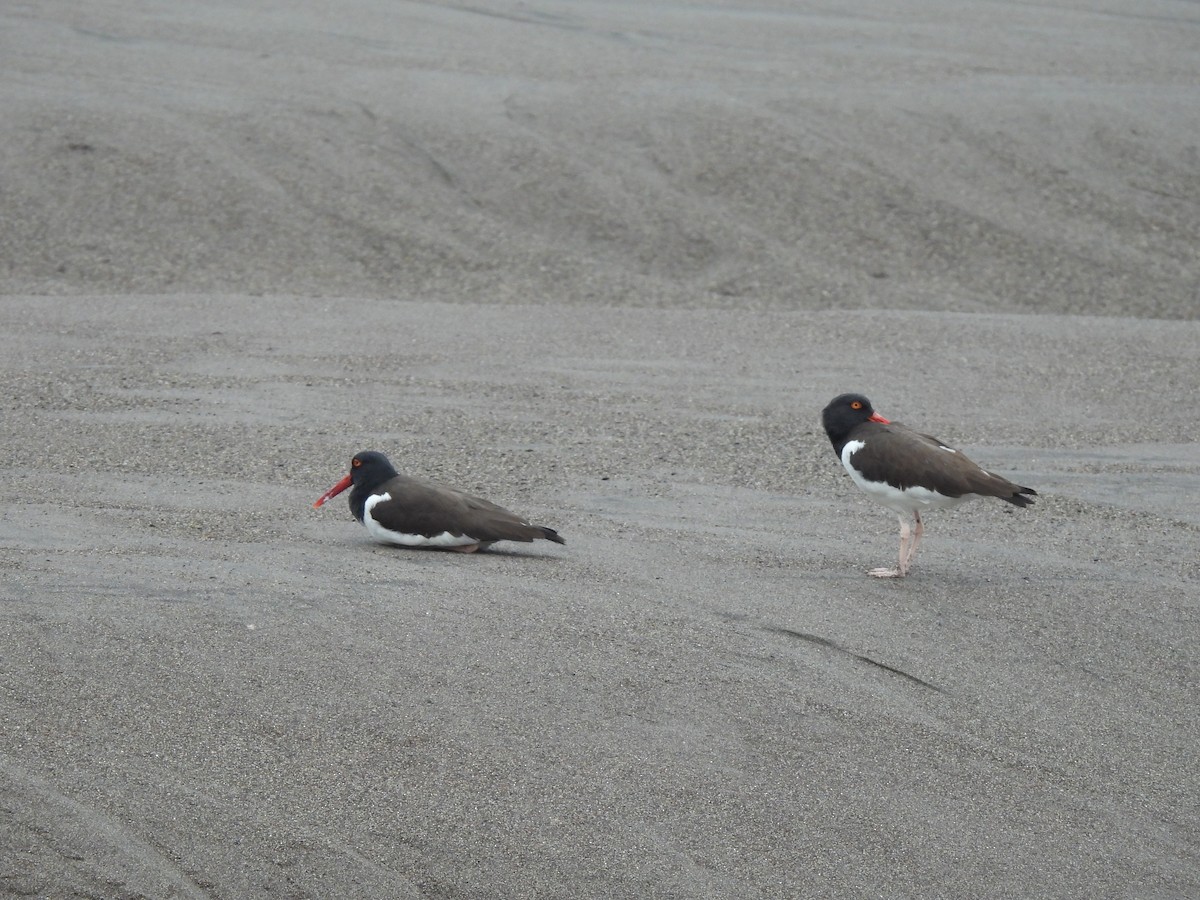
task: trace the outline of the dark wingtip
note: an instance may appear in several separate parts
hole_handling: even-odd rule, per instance
[[[1009,502],[1023,508],[1034,504],[1034,500],[1030,498],[1038,495],[1034,489],[1025,487],[1018,487],[1011,497],[1004,498]]]
[[[543,537],[556,543],[565,545],[566,543],[565,539],[561,537],[556,530],[542,526],[537,526],[542,533]]]

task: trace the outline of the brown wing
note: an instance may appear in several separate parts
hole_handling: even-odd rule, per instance
[[[869,481],[884,481],[900,490],[920,485],[949,497],[959,497],[969,494],[998,497],[1022,507],[1033,502],[1025,495],[1035,495],[1036,491],[1021,486],[985,470],[960,451],[930,435],[916,432],[898,423],[889,424],[867,423],[871,428],[855,436],[866,440],[866,446],[854,456],[855,465]]]
[[[431,537],[447,532],[453,535],[466,535],[482,542],[505,540],[526,542],[541,538],[561,543],[566,542],[552,529],[534,525],[491,501],[464,493],[453,488],[399,475],[382,487],[391,495],[391,500],[375,505],[372,516],[386,528],[408,534],[418,534]]]

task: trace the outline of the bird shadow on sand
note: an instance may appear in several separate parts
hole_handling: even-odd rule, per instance
[[[516,558],[534,560],[560,561],[564,558],[559,555],[542,552],[535,548],[526,549],[510,548],[486,548],[470,554],[458,554],[463,556],[480,557],[493,557]]]
[[[382,544],[376,544],[373,551],[382,554],[400,554],[417,558],[461,558],[470,563],[471,559],[492,557],[531,560],[560,561],[564,558],[560,555],[549,553],[533,548],[498,548],[492,547],[478,550],[471,553],[456,552],[451,550],[414,547],[393,546]]]

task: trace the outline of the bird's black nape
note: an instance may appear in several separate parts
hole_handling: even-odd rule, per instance
[[[823,425],[836,451],[839,455],[852,430],[870,419],[875,413],[873,406],[866,396],[856,393],[845,393],[834,398],[824,409],[822,413]]]

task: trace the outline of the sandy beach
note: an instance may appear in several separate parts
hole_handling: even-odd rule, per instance
[[[513,2],[186,5],[106,1],[9,5],[0,11],[0,485],[0,897],[131,898],[1115,898],[1170,900],[1200,896],[1200,261],[1200,14],[1192,3],[1101,4]],[[847,390],[1039,493],[1028,510],[983,500],[931,516],[914,573],[891,582],[864,573],[895,558],[898,523],[851,484],[819,423],[822,406]],[[342,500],[311,506],[365,449],[383,450],[401,470],[476,492],[561,532],[567,545],[505,543],[471,556],[375,545]]]

